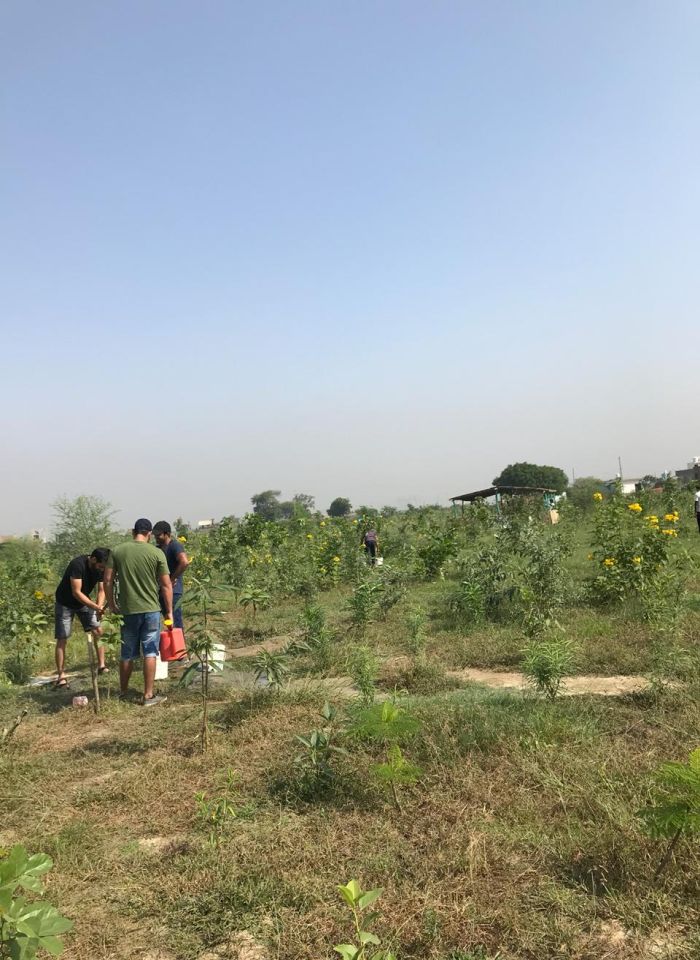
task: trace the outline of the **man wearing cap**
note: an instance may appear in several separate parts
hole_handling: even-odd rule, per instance
[[[133,659],[143,656],[144,688],[144,706],[152,706],[165,700],[165,696],[156,696],[153,690],[160,635],[161,596],[166,618],[173,620],[173,598],[172,585],[164,553],[150,543],[152,524],[148,519],[140,518],[134,525],[131,542],[121,544],[114,549],[107,563],[104,575],[104,583],[109,610],[124,617],[121,635],[120,678],[120,698],[125,700],[133,667]],[[118,596],[115,600],[115,581]]]

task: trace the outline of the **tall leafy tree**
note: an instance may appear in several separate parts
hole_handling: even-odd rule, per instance
[[[593,495],[597,492],[603,492],[605,488],[604,482],[596,477],[589,476],[577,478],[567,490],[567,499],[583,510],[593,509],[594,505]]]
[[[340,497],[336,497],[332,502],[329,507],[327,512],[330,517],[341,517],[346,516],[351,512],[352,508],[351,502],[348,498]]]
[[[81,495],[73,499],[62,497],[53,502],[52,507],[55,516],[53,537],[50,543],[51,554],[59,564],[68,562],[72,557],[85,553],[89,553],[97,547],[112,546],[118,537],[112,521],[115,511],[109,502],[98,496]]]
[[[281,514],[281,506],[278,499],[281,493],[281,490],[267,490],[251,496],[251,501],[253,505],[253,512],[265,520],[275,520],[279,518]]]
[[[298,493],[293,496],[292,501],[294,505],[294,509],[295,515],[301,516],[313,514],[315,508],[315,498],[311,495],[303,493]]]
[[[527,487],[545,487],[553,489],[560,493],[564,491],[568,484],[568,478],[562,469],[553,466],[532,464],[525,462],[521,462],[509,465],[492,481],[494,485],[505,485]]]

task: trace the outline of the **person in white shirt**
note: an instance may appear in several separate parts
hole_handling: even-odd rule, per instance
[[[698,529],[700,533],[700,489],[698,489],[695,494],[694,502],[695,506],[695,510],[696,518],[698,525]]]

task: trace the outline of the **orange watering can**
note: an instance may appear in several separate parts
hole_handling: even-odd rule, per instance
[[[182,628],[173,628],[172,621],[165,620],[166,629],[160,632],[160,657],[162,661],[171,661],[178,660],[184,656],[186,652],[185,640]]]

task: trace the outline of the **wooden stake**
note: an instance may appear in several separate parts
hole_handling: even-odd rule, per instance
[[[88,658],[90,667],[94,700],[94,708],[95,714],[99,714],[100,710],[100,698],[97,677],[97,669],[95,661],[95,648],[92,634],[87,634],[87,642]]]

